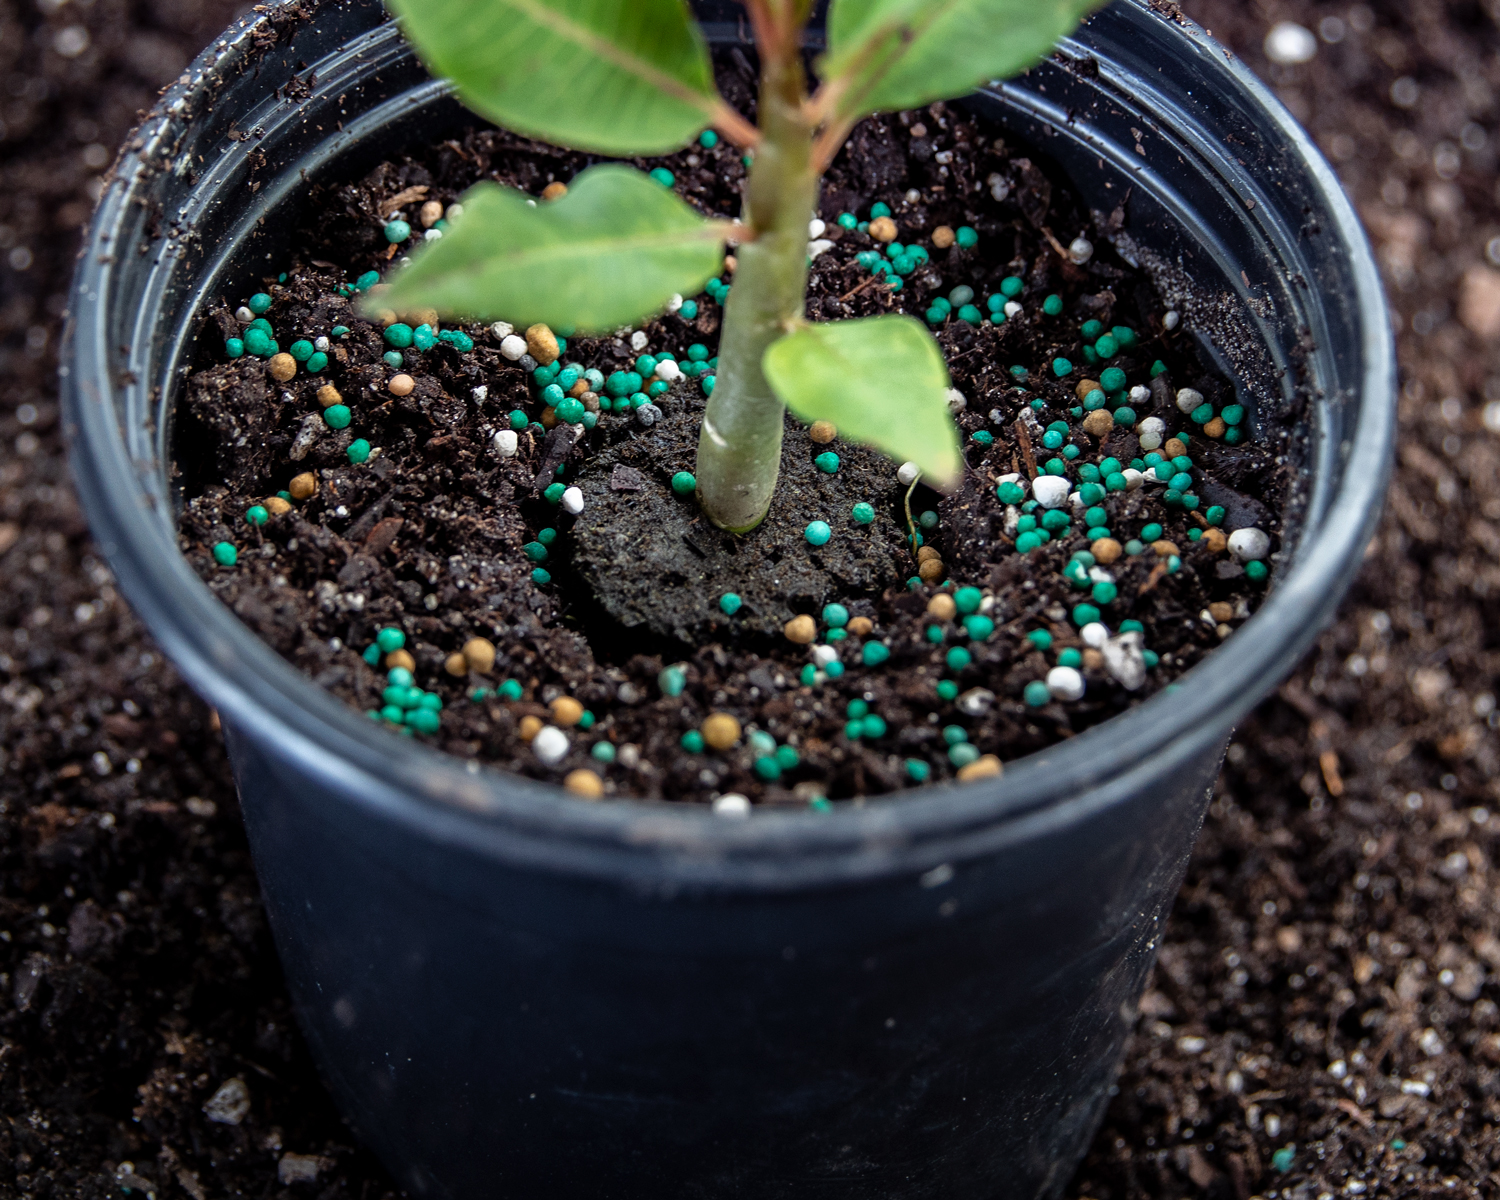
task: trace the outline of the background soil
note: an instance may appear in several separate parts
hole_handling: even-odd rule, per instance
[[[1403,370],[1402,445],[1389,512],[1341,618],[1293,679],[1239,731],[1172,923],[1114,1103],[1069,1196],[1109,1200],[1134,1197],[1490,1196],[1500,1191],[1500,887],[1495,873],[1500,804],[1495,701],[1500,583],[1500,251],[1495,139],[1500,137],[1500,5],[1493,0],[1392,0],[1369,6],[1303,0],[1189,0],[1183,5],[1267,78],[1331,156],[1373,233],[1396,308]],[[162,1196],[384,1196],[392,1184],[337,1120],[292,1027],[212,716],[179,682],[119,599],[91,547],[65,472],[55,402],[53,350],[74,250],[98,175],[140,109],[236,11],[233,5],[184,0],[0,2],[0,494],[0,1139],[0,1196],[119,1196],[121,1184]],[[1273,21],[1291,18],[1313,29],[1335,17],[1311,64],[1272,67],[1260,47]],[[231,1077],[246,1080],[250,1110],[238,1126],[209,1122],[201,1105]]]

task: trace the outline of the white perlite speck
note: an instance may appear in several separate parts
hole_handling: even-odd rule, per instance
[[[668,313],[675,313],[679,312],[684,302],[683,295],[674,293],[667,306]]]
[[[512,333],[504,337],[501,343],[500,350],[502,356],[511,361],[519,361],[527,352],[527,345],[526,340]]]
[[[203,1110],[211,1122],[238,1126],[250,1112],[251,1102],[247,1086],[243,1080],[237,1077],[224,1082],[203,1106]]]
[[[950,413],[956,415],[967,408],[967,400],[965,396],[959,389],[950,387],[947,392],[947,400]]]
[[[838,654],[835,648],[830,645],[822,644],[812,647],[812,656],[815,663],[820,667],[825,666],[838,659]]]
[[[1228,548],[1237,560],[1242,563],[1264,559],[1270,550],[1270,540],[1268,535],[1260,529],[1251,527],[1234,531],[1228,536]]]
[[[549,725],[540,730],[532,740],[531,747],[535,756],[543,765],[551,766],[561,761],[568,753],[570,744],[567,735],[554,726]]]
[[[713,802],[712,808],[716,814],[727,817],[746,818],[750,815],[751,807],[750,802],[747,797],[737,793],[729,793],[717,797]]]
[[[1130,402],[1134,405],[1140,405],[1146,403],[1150,398],[1150,392],[1148,388],[1142,385],[1135,385],[1130,391],[1129,396]]]
[[[1011,300],[1005,304],[1004,309],[1007,318],[1014,318],[1020,315],[1024,311],[1024,307],[1019,301]]]
[[[1040,506],[1046,509],[1056,509],[1062,507],[1067,501],[1072,486],[1064,476],[1040,475],[1032,482],[1032,493]]]
[[[1175,330],[1180,323],[1180,314],[1175,310],[1166,312],[1163,318],[1163,326],[1165,330],[1170,331]]]
[[[1086,237],[1078,236],[1068,247],[1068,256],[1075,264],[1082,265],[1090,261],[1094,253],[1094,246]]]
[[[241,324],[248,325],[255,319],[254,313],[246,306],[241,306],[236,311],[235,316],[237,321]]]
[[[898,468],[897,474],[898,482],[903,486],[910,487],[921,475],[920,469],[915,463],[907,461]]]
[[[960,695],[955,702],[959,710],[966,715],[973,717],[980,716],[989,711],[996,699],[995,693],[987,689],[981,688],[973,688]]]
[[[1192,388],[1183,388],[1176,393],[1176,403],[1179,410],[1185,414],[1190,414],[1204,402],[1203,394]]]
[[[669,359],[664,359],[656,365],[655,374],[658,379],[670,384],[682,378],[683,373],[678,363]]]
[[[584,510],[585,502],[582,490],[575,486],[566,488],[561,498],[560,505],[563,510],[571,515],[578,515]]]
[[[827,228],[825,222],[818,218],[814,217],[809,223],[809,231],[808,235],[810,239],[820,239]]]
[[[831,240],[821,238],[809,242],[807,248],[807,255],[809,259],[815,259],[832,248],[834,244]]]
[[[1126,468],[1123,473],[1126,480],[1127,492],[1136,490],[1140,488],[1144,482],[1145,477],[1142,472],[1133,468]]]
[[[649,428],[655,425],[661,418],[663,414],[661,409],[653,403],[647,403],[634,410],[635,421],[644,428]]]
[[[318,1156],[289,1153],[283,1155],[278,1164],[277,1174],[279,1183],[286,1186],[296,1183],[310,1183],[315,1182],[320,1172],[326,1164],[324,1159]]]
[[[510,323],[502,321],[497,321],[490,326],[490,331],[493,336],[502,340],[514,333],[514,326]]]
[[[1273,25],[1264,39],[1263,47],[1268,60],[1281,65],[1299,65],[1310,61],[1317,55],[1318,45],[1316,36],[1306,27],[1290,21],[1281,21]]]
[[[331,344],[329,340],[326,336],[319,336],[314,343],[315,350],[319,352],[327,352],[330,348]]]
[[[1128,691],[1138,690],[1146,680],[1146,667],[1142,651],[1143,635],[1138,631],[1133,630],[1107,639],[1101,649],[1104,656],[1106,671]]]
[[[1071,667],[1059,666],[1051,669],[1046,678],[1046,685],[1053,698],[1062,701],[1069,702],[1081,699],[1084,694],[1085,686],[1083,678],[1079,671]]]
[[[1080,637],[1086,646],[1097,649],[1102,648],[1109,637],[1108,629],[1100,622],[1089,622],[1080,631]]]
[[[288,457],[294,461],[300,461],[304,459],[311,448],[317,441],[323,431],[328,428],[320,412],[307,414],[304,418],[300,430],[288,452]]]
[[[1010,185],[999,173],[993,173],[986,179],[992,198],[998,202],[1004,201],[1010,193]]]
[[[1160,417],[1150,416],[1141,421],[1137,427],[1141,450],[1150,452],[1159,449],[1165,439],[1166,427],[1165,423]]]
[[[471,389],[471,397],[476,403],[481,403],[487,399],[488,395],[488,388],[484,384]]]
[[[630,342],[631,348],[638,352],[645,350],[649,340],[647,334],[643,331],[638,330],[631,335]]]
[[[510,429],[505,429],[494,433],[493,444],[497,455],[502,458],[514,458],[518,452],[518,432]]]

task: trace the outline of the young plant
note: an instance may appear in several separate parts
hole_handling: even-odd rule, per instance
[[[959,439],[947,406],[948,375],[939,347],[921,322],[901,315],[816,324],[804,320],[808,234],[822,175],[860,118],[955,97],[1031,66],[1103,0],[831,0],[827,52],[815,65],[821,85],[809,95],[801,39],[813,0],[745,0],[761,63],[757,128],[729,106],[715,88],[707,45],[684,0],[389,0],[409,38],[434,73],[449,78],[469,108],[519,133],[601,156],[648,156],[677,151],[710,126],[753,154],[741,222],[707,220],[647,175],[619,164],[590,167],[556,201],[534,205],[516,191],[480,183],[464,197],[464,214],[444,238],[424,247],[379,300],[382,308],[431,308],[465,318],[604,333],[662,310],[674,294],[694,295],[722,269],[726,243],[738,245],[738,264],[723,316],[716,379],[702,422],[696,473],[701,508],[715,524],[737,533],[751,530],[765,517],[778,479],[785,407],[805,421],[831,420],[843,436],[912,462],[940,489],[955,485],[962,468]]]

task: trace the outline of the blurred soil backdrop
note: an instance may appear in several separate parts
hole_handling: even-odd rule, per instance
[[[1266,78],[1331,158],[1372,233],[1393,302],[1403,368],[1399,462],[1386,518],[1340,619],[1297,673],[1236,735],[1106,1122],[1068,1194],[1071,1198],[1208,1197],[1218,1200],[1500,1195],[1500,792],[1496,699],[1500,608],[1500,0],[1184,0],[1183,7]],[[203,0],[5,0],[0,5],[0,716],[0,1197],[237,1196],[386,1197],[394,1185],[344,1127],[320,1087],[288,1011],[213,716],[181,683],[126,608],[92,547],[66,472],[56,407],[55,348],[78,236],[115,148],[154,95],[239,9]]]

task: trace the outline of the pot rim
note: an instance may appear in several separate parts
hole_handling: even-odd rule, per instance
[[[116,420],[115,389],[144,385],[115,377],[101,296],[109,296],[111,235],[155,167],[197,88],[253,50],[256,29],[272,15],[265,9],[222,34],[160,99],[120,158],[88,232],[71,295],[60,373],[72,468],[96,538],[136,610],[182,673],[221,712],[232,737],[274,747],[296,770],[369,813],[400,823],[419,836],[514,864],[675,887],[776,889],[863,879],[925,868],[1071,824],[1179,763],[1204,754],[1293,666],[1331,617],[1379,516],[1394,438],[1395,349],[1377,268],[1365,234],[1333,171],[1307,134],[1263,84],[1197,26],[1178,17],[1168,22],[1185,55],[1228,75],[1244,99],[1273,124],[1335,220],[1333,233],[1348,255],[1358,301],[1365,398],[1340,453],[1344,474],[1286,572],[1251,619],[1206,660],[1149,700],[1077,737],[1007,764],[1004,778],[965,785],[945,784],[835,805],[832,812],[755,811],[749,820],[727,820],[701,805],[630,799],[588,802],[552,785],[458,758],[384,732],[292,667],[219,602],[186,562],[162,521],[144,518],[155,500],[142,485]],[[1089,46],[1069,38],[1063,53],[1088,57]],[[1160,21],[1148,0],[1129,0],[1129,7]]]

